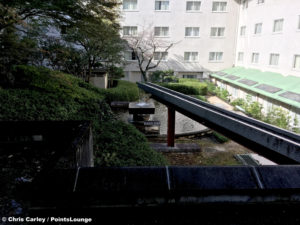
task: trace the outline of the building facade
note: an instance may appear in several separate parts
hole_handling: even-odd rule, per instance
[[[254,68],[263,71],[267,71],[279,73],[285,76],[289,75],[300,76],[300,1],[296,0],[251,0],[247,1],[243,1],[240,6],[239,19],[239,27],[237,37],[236,60],[236,65],[248,68]]]
[[[146,30],[153,31],[155,38],[175,44],[169,50],[160,65],[156,70],[163,70],[170,69],[174,70],[175,74],[180,77],[201,77],[206,75],[211,71],[217,71],[233,66],[235,59],[236,36],[238,23],[239,4],[233,0],[222,1],[216,0],[189,1],[183,0],[123,0],[121,24],[123,36],[130,35],[135,35]],[[129,51],[126,55],[129,64],[125,67],[126,79],[133,81],[141,80],[140,73],[134,58]]]
[[[300,0],[197,0],[193,1],[187,0],[123,0],[121,24],[122,28],[122,35],[136,35],[146,29],[154,32],[155,38],[166,40],[176,44],[164,55],[164,59],[156,70],[163,70],[172,69],[178,77],[199,78],[211,75],[216,84],[230,93],[232,100],[239,98],[246,99],[246,96],[251,95],[253,100],[262,104],[265,114],[273,107],[280,107],[287,111],[293,121],[300,121]],[[142,79],[136,62],[129,51],[127,55],[128,63],[125,69],[126,79],[134,82]],[[293,126],[299,127],[299,122],[291,122]],[[215,71],[225,71],[217,75]]]

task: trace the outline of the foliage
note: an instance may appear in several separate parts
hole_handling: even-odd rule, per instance
[[[186,82],[184,83],[160,83],[161,86],[177,91],[184,94],[191,95],[206,95],[207,93],[207,87],[205,83],[197,82]]]
[[[14,85],[14,78],[11,72],[14,65],[26,64],[29,65],[46,65],[55,70],[74,74],[88,80],[91,74],[92,68],[100,66],[106,68],[110,67],[114,63],[121,63],[122,56],[120,51],[124,48],[124,43],[120,37],[119,32],[119,24],[117,20],[119,16],[118,10],[119,0],[113,0],[108,1],[98,0],[85,1],[83,4],[81,0],[67,0],[61,1],[53,0],[45,1],[37,0],[24,2],[17,0],[8,1],[0,0],[0,39],[1,46],[0,65],[0,82],[4,85],[8,86]]]
[[[115,121],[115,118],[108,105],[102,100],[106,98],[105,90],[99,89],[73,76],[44,68],[38,68],[30,66],[17,66],[14,71],[15,74],[19,74],[18,79],[20,78],[18,88],[0,88],[0,120],[14,121],[19,120],[31,121],[36,120],[92,120],[93,128],[94,148],[100,161],[109,161],[110,159],[121,165],[153,165],[158,165],[158,162],[164,162],[159,154],[152,152],[147,143],[145,138],[133,127],[124,123]],[[113,135],[115,132],[116,136],[109,138],[109,135]],[[121,150],[126,149],[123,153],[116,152]],[[121,82],[121,87],[127,86],[126,85]],[[101,152],[102,148],[106,151]],[[113,146],[112,150],[109,146]],[[132,86],[126,88],[133,88]],[[118,153],[116,156],[114,152]]]
[[[118,64],[123,63],[123,56],[122,51],[124,50],[125,44],[121,38],[119,32],[118,27],[115,27],[108,23],[99,20],[95,21],[83,20],[76,25],[78,26],[68,29],[65,35],[63,35],[65,40],[78,46],[80,46],[80,48],[86,61],[87,74],[86,80],[88,81],[91,76],[92,70],[96,68],[111,68],[114,64]]]
[[[150,77],[149,76],[151,82],[178,82],[178,78],[174,76],[174,71],[172,70],[167,70],[165,71],[156,71],[151,74]]]
[[[150,82],[159,83],[157,82],[162,82],[162,77],[163,71],[155,71],[149,75],[149,78]]]
[[[230,95],[228,91],[225,89],[219,88],[221,87],[216,87],[215,92],[217,96],[225,101],[229,102],[230,98],[229,100]]]
[[[194,82],[199,82],[199,80],[194,78],[179,78],[178,81],[179,83]]]
[[[192,96],[200,100],[207,102],[206,96],[200,95],[196,95]]]
[[[291,117],[286,111],[281,108],[277,107],[272,107],[268,112],[264,120],[264,121],[268,123],[273,124],[282,128],[286,129],[290,129],[290,125]]]
[[[211,82],[207,81],[204,82],[207,84],[208,93],[213,94],[215,94],[216,88],[215,84]]]
[[[40,0],[25,1],[17,0],[0,0],[0,32],[5,29],[14,27],[17,25],[22,25],[31,20],[47,19],[47,21],[53,25],[57,24],[62,27],[69,27],[74,26],[83,19],[96,20],[100,18],[114,23],[117,18],[116,6],[120,3],[116,0],[105,1],[101,0],[95,0],[85,1],[85,5],[79,0],[65,0],[61,1],[53,0],[46,1]]]
[[[294,120],[294,124],[293,131],[296,133],[300,133],[300,128],[298,127],[299,123],[297,116],[298,115],[295,115]]]
[[[98,147],[95,149],[96,163],[97,166],[159,166],[167,164],[165,160],[161,155],[150,148],[144,135],[139,132],[131,125],[126,124],[120,121],[109,121],[103,123],[100,130],[100,135],[98,141]]]
[[[112,65],[112,66],[108,68],[108,76],[110,80],[123,78],[124,76],[124,72],[123,68]]]
[[[240,99],[240,98],[233,101],[232,103],[235,107],[237,105],[241,107],[245,110],[247,114],[256,119],[261,120],[265,122],[282,128],[292,130],[291,125],[290,127],[291,120],[291,116],[283,109],[279,107],[272,107],[272,108],[268,110],[267,114],[265,116],[262,112],[263,107],[260,103],[251,100],[251,96],[247,96],[247,101]],[[294,126],[297,126],[297,121],[294,120]]]
[[[218,142],[223,143],[227,142],[230,140],[228,138],[216,132],[213,132],[212,135],[216,138]]]
[[[136,84],[126,81],[121,80],[117,80],[117,86],[113,88],[111,88],[104,90],[100,90],[101,92],[105,97],[105,101],[109,103],[113,101],[134,101],[138,100],[139,96],[139,90]]]
[[[15,31],[11,29],[5,29],[0,36],[0,49],[1,47],[0,56],[0,86],[9,86],[14,83],[14,78],[11,71],[14,65],[19,64],[28,64],[34,60],[33,58],[37,52],[36,47],[37,43],[33,40],[26,37],[19,37]]]
[[[170,82],[174,83],[178,83],[178,79],[179,80],[176,76],[164,76],[163,78],[163,82],[169,83]]]
[[[236,99],[230,103],[234,106],[239,106],[245,110],[246,110],[247,106],[248,108],[248,104],[244,99],[240,98],[238,98]]]

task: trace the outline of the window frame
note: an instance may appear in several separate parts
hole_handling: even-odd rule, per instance
[[[261,35],[262,33],[262,24],[264,23],[256,23],[254,26],[254,35]],[[260,25],[260,31],[261,32],[257,33],[257,26]]]
[[[170,37],[170,28],[167,26],[158,26],[154,27],[154,37],[159,38],[166,38]],[[166,35],[161,35],[163,27],[164,28],[168,28],[168,34]],[[160,28],[160,33],[159,31],[160,35],[156,35],[156,29],[159,28]]]
[[[155,61],[159,61],[159,59],[154,59],[156,58],[155,55],[157,53],[159,53],[159,57],[160,59],[161,55],[165,54],[165,60],[163,56],[161,59],[161,61],[168,61],[168,52],[162,51],[156,51],[158,52],[154,52],[153,56],[153,60]]]
[[[245,37],[246,35],[246,26],[244,25],[240,27],[240,35],[241,37]],[[242,31],[243,31],[243,32],[242,33]]]
[[[257,52],[252,52],[251,59],[251,63],[254,64],[258,64],[259,62],[259,55],[261,55]]]
[[[201,10],[202,2],[200,1],[186,1],[186,12],[201,12]],[[191,9],[193,10],[188,10],[188,3],[190,2],[194,3],[193,4],[197,2],[197,3],[201,4],[199,6],[199,10]]]
[[[227,1],[213,1],[212,4],[212,12],[215,13],[222,13],[227,12],[227,8],[228,4],[227,6]],[[224,10],[220,10],[222,2],[223,3],[225,3],[225,8]],[[218,4],[217,10],[214,10],[214,3]]]
[[[122,29],[122,34],[124,37],[128,37],[131,36],[136,37],[138,34],[138,27],[136,26],[123,26]],[[129,28],[129,34],[124,34],[124,28]],[[132,34],[132,28],[136,28],[136,33],[134,34]]]
[[[125,11],[138,11],[138,0],[123,0],[122,3],[122,10]],[[136,7],[133,9],[125,9],[124,6],[124,1],[135,1],[136,3]]]
[[[199,38],[200,36],[200,27],[185,27],[185,37],[188,38]],[[192,33],[191,31],[192,35],[191,36],[187,36],[187,29],[190,29],[188,28],[192,29]],[[198,29],[198,35],[196,36],[194,35],[195,29]]]
[[[125,52],[130,54],[131,53],[131,59],[127,59],[125,56],[124,54],[124,57],[127,62],[128,61],[137,61],[138,60],[137,57],[134,52],[130,50],[126,50]],[[132,56],[135,55],[135,59],[134,60]]]
[[[244,52],[238,52],[238,56],[237,61],[240,62],[244,62]],[[241,56],[243,57],[240,57]]]
[[[189,51],[191,52],[184,52],[184,62],[198,62],[199,60],[199,52],[195,52]],[[196,53],[196,59],[195,60],[191,60],[191,55],[192,57],[193,53]],[[189,53],[189,57],[187,58],[189,58],[187,61],[186,56],[187,53]]]
[[[300,64],[299,62],[299,67],[294,66],[296,65],[296,59],[298,56],[300,61],[300,54],[295,54],[293,57],[293,68],[292,66],[293,70],[300,70]]]
[[[225,27],[211,27],[210,36],[211,37],[216,38],[220,38],[225,37]],[[212,29],[216,29],[216,32],[214,32],[218,35],[214,36],[212,35]],[[223,35],[221,36],[217,34],[221,33],[218,31],[223,30]]]
[[[209,52],[209,62],[223,62],[223,59],[224,53],[222,52]],[[220,54],[221,54],[221,59],[219,60],[216,59],[218,58],[217,55]],[[213,59],[211,59],[211,54],[213,53],[214,55]]]
[[[278,66],[279,64],[279,62],[280,54],[276,53],[271,53],[270,55],[269,62],[269,66]],[[272,56],[278,56],[277,60],[277,64],[271,64],[272,60]]]
[[[170,11],[170,1],[168,0],[155,0],[154,10],[157,12],[166,12]],[[168,2],[168,9],[156,9],[156,2]]]
[[[273,33],[282,33],[283,32],[283,28],[284,20],[282,17],[281,19],[277,19],[273,21]],[[281,30],[277,31],[276,29],[275,31],[276,23],[276,22],[280,22],[278,21],[282,21],[281,28]]]

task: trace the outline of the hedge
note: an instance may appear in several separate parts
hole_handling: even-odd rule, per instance
[[[101,90],[101,92],[105,97],[105,101],[109,103],[113,101],[137,101],[139,98],[139,90],[136,84],[131,82],[121,80],[117,80],[117,86],[113,88],[110,88],[105,90]]]
[[[160,83],[161,86],[165,87],[178,92],[189,95],[206,95],[207,93],[207,85],[204,83],[187,81],[183,83]]]

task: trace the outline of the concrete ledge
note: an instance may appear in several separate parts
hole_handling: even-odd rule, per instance
[[[27,190],[32,193],[39,193],[35,196],[39,200],[35,202],[36,206],[45,205],[70,204],[79,207],[83,204],[88,207],[92,205],[99,207],[126,206],[137,206],[135,207],[147,206],[156,207],[166,205],[191,205],[223,203],[286,203],[295,203],[300,204],[300,166],[260,166],[256,167],[242,166],[216,167],[212,166],[205,166],[201,167],[144,167],[140,168],[136,167],[114,168],[79,168],[75,174],[73,170],[61,170],[43,179],[42,182],[34,182],[34,188]]]
[[[192,143],[181,143],[175,144],[175,146],[174,147],[170,147],[165,143],[152,143],[151,142],[150,147],[157,151],[162,152],[197,152],[201,151],[200,147],[198,144]]]

